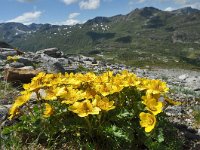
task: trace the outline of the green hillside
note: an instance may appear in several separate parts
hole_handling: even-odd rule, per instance
[[[0,41],[5,41],[14,46],[26,51],[34,51],[45,48],[52,47],[57,47],[67,53],[73,53],[94,54],[98,53],[104,56],[104,58],[113,61],[133,65],[146,66],[144,65],[171,66],[177,66],[200,67],[200,10],[194,9],[188,7],[173,11],[170,12],[162,11],[152,7],[146,7],[144,8],[135,10],[126,15],[119,15],[111,17],[97,17],[86,22],[87,23],[71,26],[60,26],[47,24],[39,25],[34,24],[29,26],[25,26],[21,24],[11,23],[0,24]],[[16,28],[18,29],[16,33]]]

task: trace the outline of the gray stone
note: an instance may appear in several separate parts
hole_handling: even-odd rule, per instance
[[[36,54],[45,54],[51,57],[58,58],[62,57],[63,56],[63,52],[59,51],[58,48],[47,48],[49,49],[45,49],[37,51]]]
[[[180,75],[178,78],[181,80],[186,80],[184,79],[188,78],[188,74],[182,74],[184,75]]]
[[[12,56],[17,55],[17,51],[16,51],[12,49],[2,49],[1,47],[0,52],[0,58],[3,59],[7,59],[8,56]]]
[[[66,65],[70,64],[69,60],[65,58],[58,58],[57,61],[64,66],[66,66]]]
[[[8,114],[9,108],[12,106],[10,105],[0,105],[0,122],[1,122],[6,119],[6,115]]]
[[[60,73],[58,72],[64,73],[65,71],[64,67],[59,61],[58,63],[58,58],[54,58],[49,56],[46,54],[41,54],[39,58],[38,56],[38,61],[39,61],[41,62],[37,65],[39,65],[38,67],[42,69],[44,71],[48,73]]]
[[[200,127],[197,132],[197,133],[200,137]]]
[[[183,108],[180,106],[168,106],[165,110],[166,114],[169,116],[177,116],[181,114]]]
[[[12,62],[11,64],[10,62],[10,67],[16,68],[20,68],[26,66],[22,63],[18,62]]]
[[[189,77],[186,79],[186,83],[187,81],[188,83],[197,81],[199,79],[196,77]]]
[[[78,66],[72,66],[68,67],[64,67],[65,71],[65,72],[70,73],[76,73],[78,68]]]
[[[20,57],[19,58],[17,61],[24,64],[26,66],[32,66],[34,64],[34,60],[33,59],[29,57],[30,58]]]

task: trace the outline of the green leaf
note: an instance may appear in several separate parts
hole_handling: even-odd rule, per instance
[[[159,133],[157,139],[159,143],[163,142],[164,140],[163,130],[161,129],[160,128]]]

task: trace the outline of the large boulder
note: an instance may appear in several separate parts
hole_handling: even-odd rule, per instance
[[[39,70],[34,70],[33,67],[29,66],[29,68],[27,65],[26,67],[16,68],[10,67],[6,67],[4,71],[4,78],[5,80],[10,82],[17,81],[21,82],[22,83],[26,83],[30,82],[32,78],[36,76],[39,72],[42,72]]]
[[[38,65],[39,68],[45,72],[50,73],[57,73],[62,72],[60,73],[65,73],[65,70],[63,66],[58,60],[59,60],[58,58],[54,58],[49,56],[48,55],[43,53],[44,54],[40,54],[38,58],[37,56],[37,61],[39,62]],[[63,62],[65,62],[64,59]],[[67,59],[66,62],[68,62]]]
[[[7,59],[8,56],[13,56],[18,54],[16,50],[8,48],[0,48],[0,59]]]
[[[51,57],[55,58],[59,58],[63,56],[63,52],[58,50],[58,48],[47,48],[49,49],[45,49],[37,51],[36,54],[45,54]]]
[[[8,56],[20,55],[24,53],[23,52],[17,49],[7,48],[0,48],[0,59],[7,59]]]

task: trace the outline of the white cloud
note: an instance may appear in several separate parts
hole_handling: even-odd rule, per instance
[[[65,25],[74,25],[80,23],[80,21],[76,19],[68,19],[60,24]]]
[[[32,2],[36,0],[34,0],[16,0],[19,2]]]
[[[63,2],[67,5],[68,5],[78,2],[78,0],[62,0],[62,2]]]
[[[187,4],[188,2],[188,0],[174,0],[176,3],[181,4]]]
[[[171,7],[167,7],[164,11],[171,11],[175,9]]]
[[[70,14],[69,14],[68,18],[71,19],[75,18],[81,14],[79,13],[72,13]]]
[[[198,9],[200,9],[200,2],[199,2],[192,4],[191,7]]]
[[[80,2],[79,5],[81,9],[97,9],[100,5],[100,0],[84,0]]]
[[[105,2],[112,2],[112,0],[102,0]]]
[[[197,3],[194,3],[190,4],[184,6],[186,7],[190,7],[198,9],[200,9],[200,2],[195,2]]]
[[[79,20],[75,18],[81,14],[76,12],[74,13],[70,13],[68,16],[67,20],[66,20],[62,22],[57,22],[53,24],[64,25],[74,25],[79,23],[83,23]]]
[[[143,3],[147,0],[138,0],[139,3]]]
[[[129,0],[128,4],[130,5],[134,5],[139,3],[143,3],[147,1],[148,0]]]
[[[10,20],[6,21],[7,22],[17,22],[25,24],[30,24],[37,20],[41,15],[43,13],[40,11],[36,11],[32,12],[27,12],[23,14],[22,15]]]

